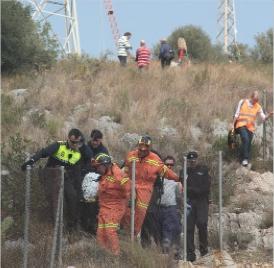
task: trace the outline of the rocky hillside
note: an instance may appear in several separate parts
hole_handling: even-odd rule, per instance
[[[7,214],[16,218],[16,227],[14,233],[8,233],[8,238],[18,238],[22,230],[19,219],[23,216],[24,192],[24,184],[18,167],[26,156],[52,141],[65,139],[69,128],[79,127],[88,139],[91,129],[98,128],[102,130],[105,136],[104,141],[116,161],[122,160],[127,152],[135,145],[139,135],[147,133],[152,136],[154,148],[164,156],[171,154],[177,158],[178,169],[181,164],[183,154],[190,149],[198,150],[202,160],[210,166],[214,181],[212,188],[212,201],[210,217],[210,243],[212,248],[216,248],[218,243],[217,222],[218,149],[224,151],[224,202],[225,206],[223,218],[225,249],[237,259],[247,254],[245,260],[250,260],[250,255],[255,256],[254,263],[262,257],[269,262],[272,248],[273,220],[272,203],[273,173],[265,172],[272,170],[273,141],[272,124],[271,119],[267,125],[267,136],[266,161],[262,164],[262,124],[258,127],[253,148],[253,170],[242,168],[235,162],[236,155],[228,151],[226,143],[228,130],[236,105],[240,98],[248,97],[252,90],[266,91],[267,110],[272,110],[272,72],[264,66],[246,66],[234,63],[225,65],[200,64],[184,69],[174,67],[164,71],[155,62],[147,72],[138,72],[133,64],[125,68],[120,68],[117,63],[101,60],[72,58],[60,61],[53,69],[38,73],[2,77],[2,173],[5,192],[2,208]],[[121,260],[115,262],[119,266],[124,261],[124,267],[129,267],[128,263],[138,263],[143,252],[139,248],[133,255],[125,246]],[[35,204],[35,212],[43,211],[43,201],[39,195],[40,187],[35,179],[33,189],[37,193],[33,197]],[[167,262],[155,261],[155,257],[148,257],[140,267],[167,267]],[[45,238],[38,249],[33,251],[34,256],[44,256],[42,252],[50,242]],[[87,261],[83,267],[96,267],[90,261],[90,248],[84,250],[83,261]],[[66,256],[66,264],[70,264],[71,256],[76,256],[78,251],[72,248],[73,255]],[[107,263],[113,263],[112,259],[108,256]],[[156,256],[154,251],[148,256]],[[99,267],[106,267],[101,263]],[[13,251],[8,251],[7,256]],[[35,218],[39,222],[39,216]]]
[[[212,65],[207,64],[193,65],[189,69],[173,68],[163,72],[158,65],[152,65],[148,72],[138,72],[135,66],[130,66],[126,69],[122,69],[116,63],[89,59],[72,59],[62,61],[54,68],[45,72],[26,75],[2,78],[2,139],[4,143],[11,134],[19,132],[23,138],[31,141],[28,148],[32,151],[46,144],[50,140],[61,139],[65,138],[69,127],[79,127],[88,137],[92,128],[97,127],[103,130],[105,137],[105,142],[115,159],[121,159],[128,150],[135,142],[137,135],[148,133],[152,136],[155,148],[162,152],[175,154],[178,159],[183,153],[193,147],[203,153],[208,152],[220,137],[226,136],[228,127],[232,120],[234,110],[240,98],[249,96],[253,89],[266,90],[267,98],[267,109],[271,111],[272,99],[272,75],[265,67],[256,68],[233,64],[223,65]],[[272,140],[269,136],[269,155],[272,155]],[[256,137],[261,142],[261,127]],[[271,133],[271,121],[267,130]]]

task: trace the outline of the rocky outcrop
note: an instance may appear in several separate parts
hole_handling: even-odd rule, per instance
[[[259,248],[269,250],[273,248],[272,240],[273,230],[273,216],[272,207],[273,181],[274,177],[272,172],[268,172],[261,174],[242,167],[236,170],[236,180],[234,194],[230,198],[229,206],[225,208],[222,217],[224,248],[234,250],[238,248],[242,249],[255,250]],[[219,224],[218,213],[213,213],[209,219],[209,235],[217,244],[218,240],[218,228]]]

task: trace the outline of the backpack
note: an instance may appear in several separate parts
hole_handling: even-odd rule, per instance
[[[173,49],[172,48],[169,50],[169,54],[168,59],[170,60],[174,59],[175,55],[175,53]]]

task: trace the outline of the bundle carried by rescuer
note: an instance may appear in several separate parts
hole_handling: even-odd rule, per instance
[[[88,202],[94,202],[96,199],[99,186],[99,183],[100,175],[94,172],[88,172],[90,173],[86,174],[83,180],[82,185],[83,196],[85,201]]]

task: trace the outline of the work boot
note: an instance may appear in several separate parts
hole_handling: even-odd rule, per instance
[[[206,255],[207,253],[208,255],[208,250],[207,249],[205,250],[201,250],[200,253],[201,257]]]
[[[170,250],[171,245],[171,241],[170,240],[166,238],[166,239],[163,240],[162,245],[162,251],[164,254],[168,254]]]
[[[196,256],[195,253],[188,253],[187,256],[187,261],[194,262],[196,260]]]
[[[248,166],[248,161],[249,160],[245,159],[242,161],[242,166],[244,166],[244,167]]]

